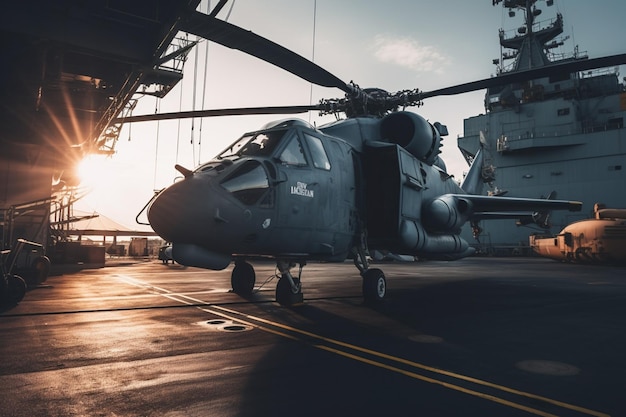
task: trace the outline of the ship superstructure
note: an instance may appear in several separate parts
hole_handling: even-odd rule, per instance
[[[612,207],[626,207],[626,130],[624,126],[626,107],[626,93],[616,68],[605,68],[588,72],[566,73],[487,90],[485,98],[485,114],[464,119],[464,136],[458,138],[458,146],[468,162],[472,161],[481,147],[484,160],[482,175],[486,192],[490,194],[533,198],[546,197],[584,201],[584,207],[580,214],[554,212],[537,217],[543,221],[517,226],[509,220],[493,220],[481,222],[480,227],[473,230],[479,239],[474,240],[483,251],[528,252],[529,234],[550,232],[541,226],[549,224],[556,233],[571,222],[587,217],[597,201]],[[552,11],[553,0],[493,0],[494,5],[502,5],[512,18],[523,14],[523,24],[512,33],[500,30],[501,57],[493,63],[497,65],[498,75],[588,58],[576,49],[570,54],[557,54],[552,51],[563,44],[563,16],[559,13],[547,20],[538,20],[544,15],[540,6]],[[467,226],[466,234],[470,235],[473,231]]]

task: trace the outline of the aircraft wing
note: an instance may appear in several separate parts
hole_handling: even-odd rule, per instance
[[[510,219],[518,219],[523,218],[532,217],[534,213],[538,213],[535,211],[516,211],[514,212],[481,212],[475,213],[471,216],[471,220],[477,221],[482,220],[487,220]]]
[[[553,210],[581,211],[583,203],[578,201],[556,200],[508,197],[495,196],[467,195],[451,194],[450,197],[462,204],[467,206],[471,212],[470,217],[491,213],[510,213],[531,212]]]
[[[522,198],[495,196],[487,196],[464,194],[444,194],[428,202],[422,211],[423,219],[428,225],[431,230],[442,232],[459,229],[466,221],[476,221],[488,218],[504,218],[508,212],[508,218],[531,218],[536,213],[541,214],[553,210],[559,210],[580,211],[583,203],[575,201],[540,199]]]
[[[506,219],[510,220],[512,219],[516,220],[518,226],[533,224],[537,225],[545,229],[549,228],[550,224],[548,220],[550,211],[546,210],[536,211],[531,212],[527,211],[523,212],[481,212],[473,214],[470,219],[475,222],[478,222],[484,220],[499,220]]]

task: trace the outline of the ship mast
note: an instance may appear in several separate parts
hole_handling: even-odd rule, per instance
[[[500,29],[501,60],[498,72],[514,72],[549,65],[551,61],[547,54],[548,50],[562,44],[562,42],[552,41],[563,32],[563,19],[560,13],[545,27],[535,21],[542,11],[536,4],[539,0],[492,0],[494,6],[500,4],[507,8],[509,17],[514,17],[517,11],[524,13],[524,24],[518,28],[515,36],[507,37],[503,29]],[[515,62],[510,69],[505,69],[504,60],[515,58]],[[553,6],[553,0],[546,0],[546,6]]]
[[[572,59],[579,59],[575,56],[570,58],[551,59],[556,55],[548,52],[552,49],[562,45],[565,39],[556,39],[563,31],[563,16],[559,13],[548,21],[539,22],[537,18],[543,11],[537,7],[539,2],[544,2],[547,7],[552,6],[554,0],[491,0],[494,6],[501,4],[508,12],[509,17],[513,18],[518,13],[523,13],[524,20],[513,35],[505,33],[504,29],[499,29],[499,34],[501,50],[501,58],[493,61],[497,66],[497,74],[520,72],[550,65]],[[547,80],[529,80],[525,82],[488,88],[485,98],[485,108],[487,112],[499,109],[518,108],[521,103],[540,99],[543,95],[543,88],[550,82]],[[515,60],[510,64],[505,64],[505,60]]]

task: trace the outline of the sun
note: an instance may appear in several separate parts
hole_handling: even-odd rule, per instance
[[[76,171],[80,181],[80,186],[89,190],[96,190],[106,186],[108,177],[107,173],[111,168],[110,157],[102,155],[88,155],[80,161],[76,167]]]

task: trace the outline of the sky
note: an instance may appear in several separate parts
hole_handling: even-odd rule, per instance
[[[498,30],[503,27],[508,33],[522,24],[521,12],[512,20],[502,5],[494,6],[487,0],[264,0],[231,0],[218,17],[271,40],[313,61],[346,82],[353,81],[364,88],[377,87],[391,92],[417,88],[426,91],[489,77],[495,74],[496,68],[492,61],[500,56]],[[126,124],[122,130],[113,157],[91,156],[82,165],[83,187],[92,191],[75,204],[75,209],[99,213],[135,230],[150,230],[136,223],[136,217],[155,192],[171,184],[180,175],[173,167],[177,163],[191,169],[213,157],[244,133],[258,129],[267,122],[292,116],[233,116]],[[240,107],[302,105],[316,103],[323,98],[340,98],[344,94],[340,90],[314,86],[292,74],[238,51],[202,40],[188,56],[182,82],[163,99],[146,96],[139,99],[134,115],[162,112]],[[538,7],[544,10],[538,21],[552,19],[558,11],[563,14],[565,24],[563,36],[570,36],[557,52],[570,54],[576,45],[591,58],[626,52],[626,25],[622,24],[626,13],[626,3],[622,0],[554,0],[553,7],[546,7],[545,1],[538,1]],[[483,113],[484,90],[460,95],[426,99],[422,108],[410,108],[433,123],[438,121],[448,127],[449,135],[443,140],[442,157],[450,174],[461,180],[468,167],[456,145],[456,138],[463,135],[463,119]],[[315,111],[295,116],[319,126],[334,120],[334,116],[319,117]],[[202,0],[199,11],[207,12],[207,0]],[[211,9],[218,1],[210,2]],[[139,220],[146,221],[145,214]]]

